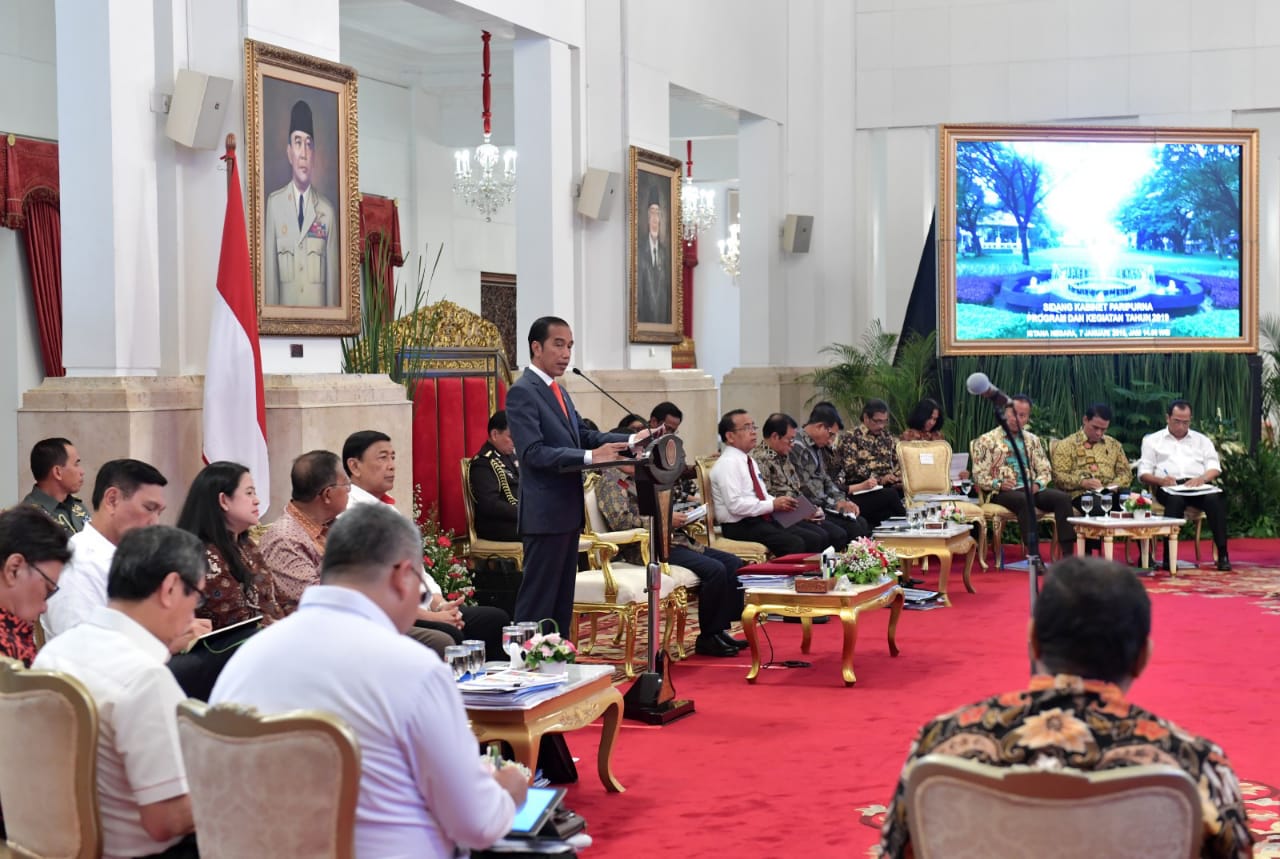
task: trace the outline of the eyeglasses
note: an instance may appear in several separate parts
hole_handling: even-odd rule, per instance
[[[59,592],[60,588],[58,584],[54,581],[38,567],[35,563],[28,561],[27,564],[30,568],[36,571],[39,576],[43,579],[46,584],[47,590],[46,598],[50,598],[54,595]]]
[[[349,491],[353,485],[351,481],[347,480],[346,482],[337,483],[332,483],[325,486],[324,489],[333,488],[337,488],[344,489]]]
[[[757,426],[753,423],[746,423],[739,426],[734,429],[735,432],[743,432],[741,431],[753,432],[757,430]]]
[[[185,594],[189,596],[193,593],[197,594],[195,609],[199,610],[205,607],[208,598],[204,591],[192,586],[184,580],[182,580]]]
[[[432,598],[433,593],[429,585],[425,569],[418,567],[417,572],[422,588],[419,597],[420,605],[425,605],[429,603]]]

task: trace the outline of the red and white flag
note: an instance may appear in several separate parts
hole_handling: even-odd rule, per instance
[[[213,302],[204,392],[203,427],[203,457],[206,462],[225,460],[241,463],[250,469],[261,503],[260,512],[265,515],[270,499],[270,489],[262,367],[258,334],[256,301],[249,256],[243,201],[234,150],[224,156],[228,170],[228,193],[217,279],[217,291]]]

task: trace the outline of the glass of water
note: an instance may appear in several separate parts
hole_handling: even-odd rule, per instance
[[[485,674],[486,649],[485,643],[481,640],[471,639],[462,641],[462,646],[468,648],[469,654],[469,672],[473,678],[481,676]]]
[[[965,496],[969,496],[972,489],[972,480],[966,477],[961,479],[960,484],[961,493]]]
[[[539,622],[527,621],[516,624],[523,632],[522,644],[530,640],[541,631],[541,626]]]
[[[522,668],[522,659],[521,654],[524,637],[524,631],[518,625],[510,625],[502,627],[502,644],[503,650],[510,658],[509,668],[514,670]]]
[[[1086,493],[1081,496],[1080,501],[1081,507],[1086,516],[1090,516],[1094,505],[1094,496],[1090,493]]]
[[[1104,515],[1109,514],[1112,507],[1112,496],[1108,493],[1100,496],[1100,505]]]
[[[445,660],[450,666],[456,680],[460,680],[467,676],[470,668],[470,648],[460,645],[450,645],[445,648]]]

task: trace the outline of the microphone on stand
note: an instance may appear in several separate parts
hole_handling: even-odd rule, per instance
[[[972,395],[980,396],[990,401],[996,409],[1001,410],[1007,407],[1010,401],[1010,397],[991,384],[989,377],[985,373],[977,372],[970,375],[966,381],[966,390]]]
[[[588,377],[577,367],[573,367],[572,372],[586,381],[618,406],[623,409],[624,414],[640,414],[630,409],[614,397],[608,392]]]

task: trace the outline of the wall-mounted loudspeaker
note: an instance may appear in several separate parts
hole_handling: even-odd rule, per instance
[[[814,217],[809,215],[786,214],[782,238],[782,250],[791,253],[807,253],[809,250],[813,225]]]
[[[577,211],[586,217],[597,220],[608,220],[620,184],[621,174],[593,168],[588,168],[582,180],[578,201]]]
[[[185,69],[179,70],[166,124],[166,135],[177,143],[196,149],[215,149],[222,143],[221,134],[232,88],[233,80]]]

